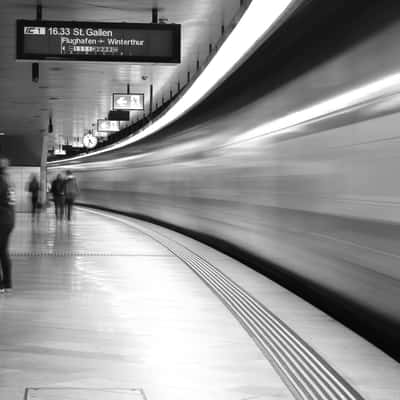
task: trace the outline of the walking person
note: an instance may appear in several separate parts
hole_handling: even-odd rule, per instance
[[[12,287],[11,270],[11,262],[8,251],[8,246],[9,238],[15,222],[14,205],[15,201],[13,192],[7,180],[6,173],[8,165],[8,160],[4,159],[0,159],[0,258],[1,268],[0,291],[2,294],[6,291],[10,291]]]
[[[39,182],[36,175],[32,173],[28,186],[28,190],[31,194],[31,204],[32,222],[34,222],[36,216],[36,220],[39,220],[40,216],[39,199],[39,195],[40,187]]]
[[[52,192],[55,208],[55,212],[56,220],[62,220],[64,217],[65,198],[64,191],[64,180],[61,175],[62,174],[58,174],[55,180],[54,179],[51,185],[51,194]]]
[[[78,194],[79,194],[79,190],[78,185],[76,179],[72,174],[72,173],[69,169],[66,173],[66,178],[64,182],[64,189],[66,209],[67,217],[68,221],[70,221],[72,217],[72,211],[73,205]]]

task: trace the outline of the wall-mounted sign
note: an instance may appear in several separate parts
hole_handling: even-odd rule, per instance
[[[56,21],[39,21],[17,20],[17,60],[57,60],[129,62],[140,63],[146,62],[157,63],[180,63],[181,33],[181,26],[177,24],[155,24],[88,22]]]
[[[65,150],[56,148],[55,150],[54,148],[54,155],[66,155],[66,151]]]
[[[94,136],[96,136],[98,138],[103,139],[108,137],[109,133],[110,132],[102,132],[96,131],[95,133],[94,131]]]
[[[130,119],[130,115],[129,111],[115,110],[113,111],[109,111],[108,116],[108,120],[123,121],[129,121]]]
[[[113,121],[101,119],[100,118],[97,122],[97,131],[102,132],[117,132],[120,130],[120,126],[119,121]]]
[[[144,94],[137,94],[139,93],[131,94],[127,94],[113,93],[113,101],[112,108],[115,110],[135,110],[144,111]]]

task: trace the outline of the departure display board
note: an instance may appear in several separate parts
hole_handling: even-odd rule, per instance
[[[155,24],[87,22],[55,21],[39,21],[17,20],[17,60],[58,60],[91,61],[125,62],[140,63],[144,62],[159,63],[180,63],[181,33],[181,26],[177,24]]]

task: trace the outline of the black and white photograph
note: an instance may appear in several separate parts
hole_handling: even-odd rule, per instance
[[[0,400],[400,400],[400,138],[400,0],[0,0]]]

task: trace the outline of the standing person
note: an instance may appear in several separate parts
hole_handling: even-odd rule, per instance
[[[64,216],[65,197],[64,194],[64,181],[61,175],[62,174],[58,174],[55,180],[54,179],[51,185],[51,192],[53,196],[55,208],[55,215],[57,220],[62,220]]]
[[[68,221],[70,221],[72,216],[72,210],[74,202],[76,198],[79,193],[79,191],[76,179],[72,174],[73,173],[69,170],[65,173],[67,174],[66,178],[64,182],[64,187],[65,201],[67,209],[67,217]]]
[[[0,159],[0,262],[2,271],[0,283],[0,293],[11,290],[12,285],[11,274],[11,261],[8,252],[8,245],[9,237],[14,226],[15,219],[14,210],[14,198],[12,189],[10,187],[6,177],[6,172],[8,165],[8,160],[4,159]]]
[[[39,201],[38,202],[40,187],[39,182],[36,175],[32,173],[28,186],[28,190],[31,194],[31,200],[32,206],[31,204],[32,222],[33,222],[36,216],[38,221],[40,216]]]

